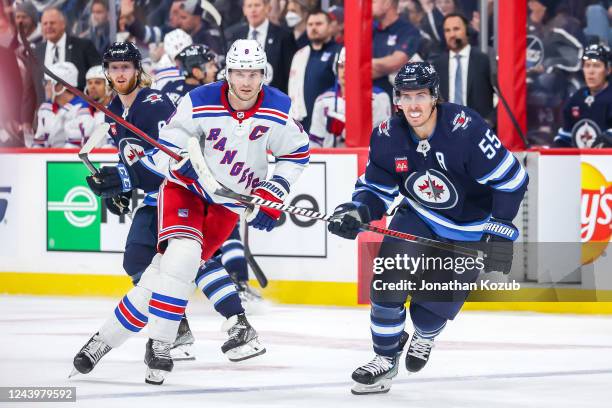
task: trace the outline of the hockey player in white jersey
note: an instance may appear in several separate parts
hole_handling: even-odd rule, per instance
[[[337,77],[336,85],[318,96],[314,103],[312,120],[310,130],[310,144],[311,148],[321,147],[326,148],[343,146],[345,137],[345,97],[346,93],[345,72],[346,51],[344,46],[338,55],[335,69]],[[381,123],[391,115],[391,103],[389,97],[383,89],[374,86],[372,90],[372,115],[373,129]]]
[[[198,138],[205,161],[218,181],[236,192],[256,195],[271,201],[283,202],[293,184],[309,161],[308,136],[299,124],[288,116],[291,101],[288,96],[274,88],[263,85],[267,61],[265,53],[255,40],[238,40],[231,46],[226,59],[226,80],[199,87],[186,95],[181,101],[174,116],[160,132],[161,143],[184,155],[184,159],[177,163],[161,151],[149,158],[167,178],[160,188],[158,217],[160,221],[158,250],[162,252],[157,277],[151,284],[152,295],[150,303],[149,336],[145,357],[148,366],[146,382],[161,384],[166,374],[172,370],[173,364],[168,352],[176,335],[178,324],[176,317],[184,312],[201,259],[206,259],[228,238],[245,206],[217,195],[203,188],[185,150],[191,137]],[[280,216],[280,211],[258,207],[246,210],[248,225],[267,231],[272,230]],[[230,332],[239,340],[248,340],[250,325],[238,315]],[[276,163],[272,176],[268,174],[267,150],[275,156]]]
[[[113,96],[113,92],[107,81],[102,65],[96,65],[89,69],[86,74],[86,82],[85,93],[97,102],[105,106],[108,106]],[[93,113],[94,127],[105,122],[105,114],[102,112],[91,107]],[[110,135],[106,139],[101,141],[97,147],[111,147],[115,145]]]
[[[180,69],[177,65],[176,58],[180,52],[188,46],[193,44],[192,37],[180,28],[169,32],[164,36],[163,45],[165,52],[157,63],[153,71],[154,81],[152,88],[157,90],[161,90],[168,84],[175,81],[179,81],[185,79]]]
[[[49,94],[49,99],[40,105],[38,112],[38,126],[33,141],[33,147],[72,148],[79,148],[89,137],[94,128],[94,122],[93,113],[88,104],[81,98],[73,94],[61,84],[47,77],[46,87]],[[58,76],[64,79],[72,86],[77,86],[78,71],[75,65],[69,62],[59,62],[51,66],[50,70]]]

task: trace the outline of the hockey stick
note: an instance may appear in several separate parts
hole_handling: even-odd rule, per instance
[[[98,174],[98,170],[89,159],[88,155],[99,143],[107,134],[110,126],[107,122],[101,124],[96,127],[87,141],[83,146],[79,152],[78,155],[79,158],[90,171],[95,179]]]
[[[268,283],[268,280],[264,273],[256,261],[250,250],[248,242],[248,231],[249,227],[246,224],[244,235],[244,250],[245,258],[247,262],[251,268],[260,286],[263,288],[267,287]]]
[[[326,222],[330,222],[334,220],[333,215],[324,214],[311,210],[284,204],[264,199],[260,197],[241,194],[235,192],[223,186],[215,179],[207,165],[201,152],[199,143],[196,138],[189,138],[188,143],[187,150],[193,166],[199,176],[198,181],[202,182],[205,189],[215,194],[247,204],[263,206],[292,214],[303,216],[308,218],[321,220]],[[470,257],[476,257],[480,256],[480,251],[452,244],[425,238],[402,232],[379,227],[361,222],[359,226],[361,230],[373,232],[393,237],[407,241],[420,243],[435,248],[446,250]]]

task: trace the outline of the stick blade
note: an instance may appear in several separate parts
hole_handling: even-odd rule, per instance
[[[86,154],[90,153],[99,143],[101,141],[105,138],[108,133],[110,126],[108,123],[104,122],[96,127],[87,141],[83,146],[79,152],[79,155]]]
[[[198,139],[194,137],[188,139],[187,147],[187,151],[193,166],[199,177],[198,180],[209,193],[213,193],[222,188],[214,177],[204,159]]]

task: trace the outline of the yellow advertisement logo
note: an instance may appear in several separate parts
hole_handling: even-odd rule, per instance
[[[601,256],[607,247],[612,235],[612,182],[608,181],[602,173],[594,166],[588,163],[581,162],[581,229],[582,255],[582,265],[591,263]]]

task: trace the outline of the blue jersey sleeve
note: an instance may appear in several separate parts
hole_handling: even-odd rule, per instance
[[[375,128],[371,135],[369,159],[366,168],[365,173],[360,176],[355,185],[355,189],[352,196],[352,200],[368,206],[372,219],[380,219],[390,207],[399,193],[396,177],[387,169],[381,157],[385,150],[384,144],[386,136],[380,134],[378,128]]]
[[[468,144],[468,172],[478,183],[486,186],[492,190],[492,216],[499,219],[511,221],[516,215],[528,185],[529,178],[525,169],[512,153],[506,149],[498,138],[481,118],[475,120],[474,126],[470,126],[470,140]]]

